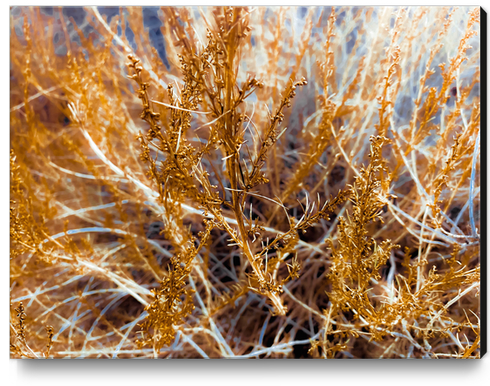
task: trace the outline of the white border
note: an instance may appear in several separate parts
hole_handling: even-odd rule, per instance
[[[3,122],[0,155],[1,206],[0,217],[1,253],[3,284],[2,296],[4,313],[0,319],[2,335],[2,371],[8,369],[8,380],[0,383],[7,385],[53,386],[64,385],[132,385],[200,385],[292,385],[320,384],[329,385],[398,385],[454,385],[473,384],[480,381],[484,385],[490,368],[490,353],[483,359],[477,361],[393,360],[318,361],[308,360],[301,361],[285,360],[241,361],[221,360],[210,361],[198,360],[164,361],[109,360],[31,361],[10,360],[8,348],[8,319],[7,312],[9,272],[8,213],[7,209],[9,172],[8,160],[9,148],[9,85],[7,75],[9,61],[4,59],[1,63],[2,100]],[[2,38],[0,42],[4,55],[9,54],[9,13],[5,6],[1,15],[3,22]],[[420,5],[409,1],[358,1],[352,2],[340,1],[343,5]],[[135,1],[87,1],[77,1],[76,5],[135,5]],[[432,1],[432,5],[463,5],[463,0]],[[299,2],[268,0],[265,5],[295,5]],[[178,5],[174,2],[164,2],[144,1],[145,5]],[[30,1],[24,2],[10,1],[10,5],[38,5]],[[323,1],[309,0],[306,5],[330,5]],[[490,12],[490,0],[483,0],[479,5]],[[230,5],[231,1],[213,0],[212,5]],[[50,1],[48,5],[68,5],[66,1]],[[258,1],[242,1],[238,4],[249,5],[259,5]],[[205,5],[211,2],[198,2],[190,1],[188,5]],[[7,378],[5,372],[0,378]]]

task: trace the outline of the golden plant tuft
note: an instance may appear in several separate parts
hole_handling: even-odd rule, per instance
[[[483,354],[480,327],[481,236],[480,133],[480,9],[465,7],[150,7],[86,8],[11,7],[10,96],[10,353],[14,358],[478,358]]]

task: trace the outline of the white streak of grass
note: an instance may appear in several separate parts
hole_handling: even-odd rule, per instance
[[[43,88],[41,91],[34,95],[28,98],[27,101],[30,102],[35,99],[41,96],[46,95],[55,90],[59,88],[59,87],[54,86],[50,88],[45,90]],[[10,112],[13,112],[25,106],[25,102],[23,102],[18,105],[15,106],[10,109]]]
[[[92,11],[93,9],[94,14],[106,31],[110,34],[112,38],[112,42],[115,42],[123,48],[126,54],[132,54],[136,55],[132,49],[115,33],[111,30],[109,25],[105,22],[98,10],[96,6],[92,6]],[[146,61],[142,60],[142,64],[148,72],[153,80],[157,82],[165,89],[167,88],[167,84],[160,79],[154,72],[151,67]]]
[[[99,337],[92,338],[92,336],[91,336],[97,325],[100,320],[108,310],[125,296],[127,295],[123,294],[123,295],[117,296],[110,302],[104,308],[97,317],[95,321],[93,323],[85,339],[84,338],[84,343],[82,348],[81,350],[82,354],[82,358],[86,356],[86,346],[89,342],[101,338]]]
[[[298,345],[311,344],[311,340],[316,340],[319,336],[319,332],[317,334],[310,338],[311,339],[294,341],[291,342],[274,345],[268,348],[257,350],[245,355],[241,355],[234,357],[237,359],[251,358],[256,357],[260,355],[265,354],[269,355],[273,353],[286,355],[292,350],[293,346]]]
[[[67,213],[57,216],[54,218],[57,219],[64,218],[69,216],[74,215],[82,214],[87,212],[101,210],[113,207],[117,206],[116,205],[115,201],[111,203],[95,206],[82,208],[77,210],[72,209],[66,206],[61,203],[60,204]],[[122,199],[121,204],[126,204],[130,201],[128,200],[123,200]]]
[[[208,359],[209,359],[209,357],[193,340],[189,337],[184,334],[181,334],[182,339],[186,342],[190,344],[203,358]]]
[[[67,174],[73,175],[77,177],[82,178],[96,180],[108,180],[126,183],[128,182],[128,180],[119,178],[120,177],[106,177],[108,176],[100,177],[95,177],[94,175],[75,172],[72,171],[59,166],[56,164],[50,161],[49,164],[55,168]]]
[[[438,311],[436,315],[431,318],[431,324],[433,324],[434,319],[438,319],[449,307],[455,303],[464,296],[477,287],[480,286],[480,282],[475,282],[469,287],[465,290],[461,292],[447,303],[446,303],[442,309]]]
[[[233,357],[235,356],[233,352],[223,337],[211,316],[208,320],[213,333],[213,336],[220,348],[221,354],[225,357]],[[198,302],[201,307],[203,313],[207,318],[209,314],[207,308],[206,308],[190,274],[189,277],[189,282],[192,288],[195,292],[194,295]]]
[[[121,353],[121,349],[123,345],[127,340],[129,335],[136,325],[139,322],[146,318],[147,314],[148,313],[144,312],[141,315],[132,322],[126,326],[123,327],[127,327],[127,331],[117,346],[112,356],[113,359],[117,358],[118,354]]]
[[[304,308],[310,312],[320,317],[321,319],[326,320],[326,317],[319,312],[310,307],[298,299],[290,292],[286,286],[283,286],[283,289],[286,294],[297,303]]]
[[[104,275],[119,287],[138,301],[146,307],[149,303],[138,294],[139,293],[149,296],[151,293],[149,290],[133,281],[124,278],[106,269],[102,268],[91,262],[85,261],[79,258],[79,264],[86,267],[94,272],[98,272]]]
[[[475,148],[473,155],[472,167],[470,184],[469,205],[469,211],[470,221],[472,232],[472,236],[477,236],[478,234],[475,223],[474,212],[474,205],[473,201],[475,196],[474,192],[475,190],[476,168],[477,161],[479,152],[478,153],[480,142],[480,131],[479,131],[476,139]]]
[[[123,230],[115,228],[93,227],[88,227],[86,228],[81,228],[68,230],[65,234],[65,231],[49,237],[50,239],[45,239],[41,244],[51,241],[51,239],[56,240],[56,239],[64,236],[68,236],[77,234],[92,233],[112,233],[119,234],[125,236],[130,236],[136,238],[140,238],[142,237]],[[145,239],[148,243],[155,247],[158,251],[168,257],[172,257],[172,254],[167,250],[161,247],[156,241],[149,239]]]
[[[154,100],[150,100],[151,102],[162,105],[166,107],[182,111],[193,113],[208,115],[206,114],[212,114],[212,112],[204,112],[192,110],[187,109],[179,107],[162,102]]]

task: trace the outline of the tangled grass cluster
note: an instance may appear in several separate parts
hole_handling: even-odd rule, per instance
[[[12,7],[10,56],[11,114],[10,247],[11,357],[25,358],[479,358],[480,351],[480,8],[450,7],[389,8],[330,7],[84,8]]]

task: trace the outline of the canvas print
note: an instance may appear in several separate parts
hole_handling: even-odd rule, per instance
[[[481,168],[481,44],[484,11],[478,7],[10,7],[10,358],[312,358],[380,358],[471,359],[483,356],[481,268],[482,201]]]

